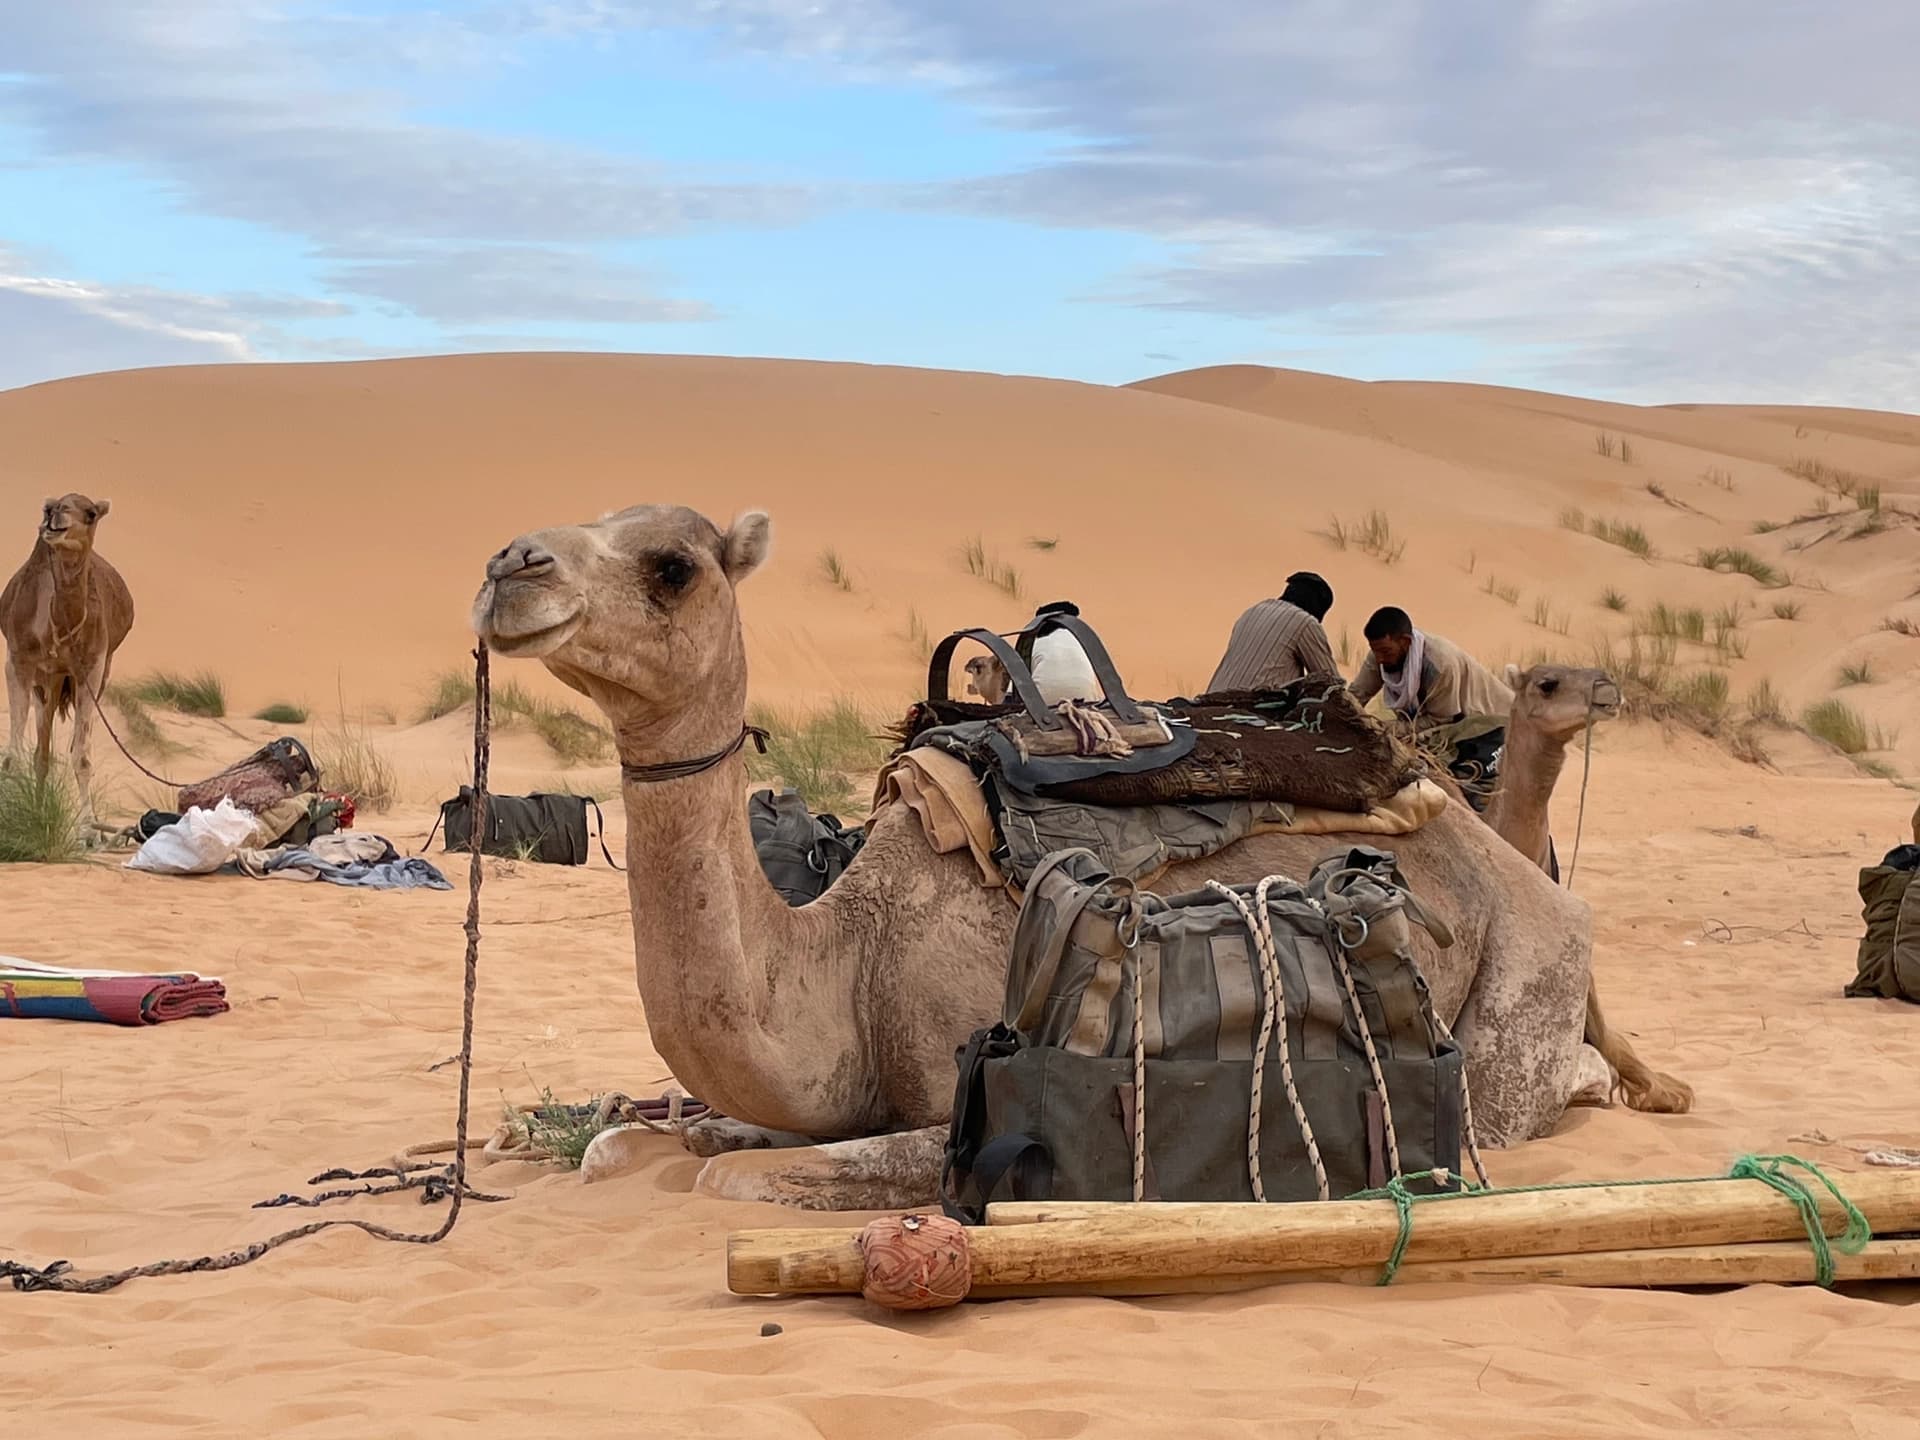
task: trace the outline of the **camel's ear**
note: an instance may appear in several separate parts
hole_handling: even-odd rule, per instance
[[[1522,677],[1522,672],[1517,664],[1509,663],[1504,668],[1504,681],[1508,688],[1516,691],[1520,688]]]
[[[93,508],[94,512],[94,518],[96,522],[108,514],[111,507],[110,500],[102,499],[94,502]]]
[[[757,569],[766,560],[770,546],[770,518],[764,511],[749,511],[738,517],[725,537],[724,566],[730,581],[737,584]]]

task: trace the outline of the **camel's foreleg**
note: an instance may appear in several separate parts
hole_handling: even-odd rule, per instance
[[[8,700],[9,734],[7,758],[9,763],[19,763],[25,760],[27,734],[32,704],[30,689],[19,673],[10,654],[4,667]]]
[[[52,734],[57,710],[56,697],[41,686],[34,686],[33,691],[36,710],[35,774],[42,783],[48,777],[51,761]]]
[[[91,668],[91,673],[78,681],[85,688],[74,696],[70,757],[79,800],[80,821],[84,825],[90,824],[94,818],[91,784],[93,768],[90,753],[90,747],[95,715],[94,702],[88,697],[103,694],[106,674],[106,665],[104,661]]]
[[[798,1149],[742,1150],[716,1156],[703,1167],[695,1183],[697,1190],[723,1198],[774,1203],[814,1210],[899,1210],[936,1204],[947,1132],[945,1125],[835,1142]]]

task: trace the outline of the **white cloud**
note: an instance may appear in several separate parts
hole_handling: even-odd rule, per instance
[[[1803,395],[1920,407],[1920,356],[1910,258],[1920,246],[1920,91],[1910,72],[1920,45],[1920,5],[1753,5],[1744,0],[1305,0],[1301,3],[1054,0],[1047,5],[982,0],[708,0],[694,8],[658,0],[528,0],[495,8],[550,26],[710,28],[736,48],[839,67],[850,80],[904,72],[932,78],[1001,123],[1053,133],[1060,145],[1042,165],[923,192],[918,202],[1077,228],[1142,231],[1176,247],[1179,263],[1089,288],[1106,299],[1271,320],[1282,333],[1452,335],[1492,347],[1496,366],[1637,397]]]

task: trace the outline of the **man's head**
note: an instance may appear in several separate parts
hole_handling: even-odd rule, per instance
[[[1330,586],[1318,573],[1302,571],[1288,575],[1280,600],[1292,604],[1322,622],[1331,608],[1334,596]]]
[[[1374,658],[1383,669],[1397,672],[1404,663],[1412,646],[1413,624],[1405,610],[1390,606],[1377,609],[1366,623],[1364,634]]]

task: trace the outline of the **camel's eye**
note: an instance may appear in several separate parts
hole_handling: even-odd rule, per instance
[[[674,593],[682,592],[691,582],[696,571],[693,562],[682,553],[666,553],[652,557],[652,577],[662,589]]]
[[[1557,691],[1560,682],[1556,679],[1546,679],[1539,682],[1539,689],[1543,695],[1552,695]]]
[[[96,522],[98,517],[98,510],[88,509],[85,517],[88,524],[92,524]]]

